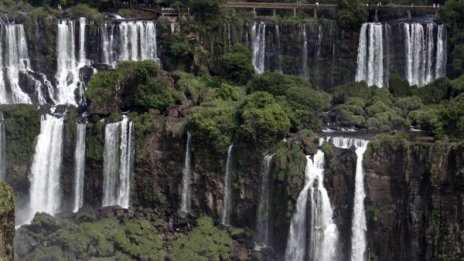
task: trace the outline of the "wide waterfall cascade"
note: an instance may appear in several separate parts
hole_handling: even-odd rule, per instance
[[[254,23],[253,27],[252,28],[252,63],[257,73],[260,74],[264,73],[265,69],[265,59],[266,49],[265,51],[266,43],[266,24],[261,22],[262,23]]]
[[[86,19],[82,17],[79,21],[79,47],[76,47],[75,32],[75,21],[69,20],[61,20],[58,25],[57,48],[57,75],[56,73],[57,85],[55,96],[55,104],[65,104],[76,105],[82,100],[84,89],[83,83],[80,78],[80,69],[88,64],[86,59],[85,44],[85,37]],[[79,93],[76,102],[76,89]],[[78,57],[76,57],[76,53],[78,53]]]
[[[190,132],[187,132],[187,138],[185,156],[183,174],[183,178],[181,198],[181,205],[180,210],[184,213],[190,213],[191,211],[191,188],[192,178],[191,163],[192,165],[191,158],[191,136]]]
[[[159,62],[159,59],[157,53],[157,31],[156,24],[152,21],[121,21],[118,25],[105,23],[101,26],[102,34],[102,39],[103,63],[116,67],[117,61],[134,61],[151,60]]]
[[[421,24],[419,23],[404,23],[405,41],[406,78],[411,85],[423,86],[438,78],[442,77],[446,75],[446,31],[444,25],[438,25],[434,23]]]
[[[31,104],[31,99],[20,87],[19,82],[20,72],[27,74],[30,70],[31,72],[26,35],[23,25],[19,24],[6,24],[1,26],[0,34],[3,36],[4,40],[0,42],[0,104]],[[41,96],[40,83],[36,81],[36,91],[39,92],[38,96]],[[9,86],[10,91],[7,91],[7,86]]]
[[[386,79],[389,77],[383,74],[385,73],[384,66],[384,46],[383,25],[379,23],[364,23],[361,28],[358,49],[356,81],[365,81],[369,86],[386,87]]]
[[[225,178],[224,187],[224,203],[221,224],[226,226],[230,226],[230,215],[232,207],[232,160],[233,144],[231,144],[228,149],[226,164]]]
[[[307,31],[306,26],[304,23],[301,28],[302,49],[302,51],[301,56],[302,54],[301,61],[302,65],[301,66],[301,75],[304,79],[309,80],[308,63],[308,46]]]
[[[368,145],[368,140],[360,139],[349,137],[329,137],[325,140],[332,143],[335,147],[343,149],[349,149],[354,146],[356,149],[357,160],[355,178],[354,201],[352,221],[351,252],[351,261],[359,261],[366,260],[365,253],[367,245],[366,238],[367,226],[366,221],[364,201],[366,195],[364,183],[364,178],[365,174],[363,164],[363,157]],[[319,142],[322,143],[323,139]]]
[[[309,260],[315,260],[326,261],[337,260],[338,234],[338,229],[333,220],[333,212],[328,193],[323,184],[324,174],[324,154],[320,149],[313,157],[307,156],[307,163],[305,171],[305,185],[297,200],[296,206],[296,210],[292,219],[287,244],[285,256],[285,261],[304,261],[307,252],[309,256]],[[308,210],[308,197],[310,201],[310,211],[311,215],[309,221],[307,216]],[[307,234],[308,221],[310,222],[309,226],[310,230]],[[307,241],[309,235],[309,243]]]
[[[30,222],[37,212],[45,212],[52,215],[56,214],[60,210],[61,198],[61,189],[60,178],[62,161],[63,141],[63,128],[64,122],[63,118],[58,118],[51,115],[43,115],[41,119],[41,127],[39,136],[38,136],[30,174],[30,203],[29,207],[30,211],[29,216],[25,221]]]
[[[257,213],[257,220],[256,222],[257,226],[256,230],[255,249],[258,250],[271,246],[271,231],[270,233],[271,219],[270,215],[271,207],[271,186],[272,162],[275,154],[271,154],[264,157],[262,164],[261,175],[262,175],[260,192],[259,197],[259,203]]]
[[[123,116],[123,120],[119,122],[107,124],[105,128],[104,164],[103,195],[102,206],[113,206],[117,205],[123,208],[129,208],[130,204],[130,188],[131,174],[133,169],[134,153],[133,139],[134,131],[134,125],[127,116]]]
[[[86,124],[77,123],[76,128],[76,141],[74,159],[74,203],[73,212],[77,212],[83,205],[84,187],[85,162],[85,151],[86,145],[85,147],[86,131]]]
[[[2,112],[0,112],[0,180],[4,180],[6,176],[6,133],[4,117]]]

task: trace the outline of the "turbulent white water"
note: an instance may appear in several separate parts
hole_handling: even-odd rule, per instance
[[[190,213],[191,211],[191,185],[192,181],[191,164],[191,136],[190,132],[187,132],[187,138],[185,156],[183,174],[183,180],[181,198],[181,205],[180,210],[185,213]]]
[[[221,223],[222,225],[229,226],[230,224],[230,215],[232,207],[232,174],[231,176],[232,168],[232,158],[233,144],[231,144],[228,149],[226,164],[224,192],[224,203],[222,216]]]
[[[271,165],[275,154],[266,155],[263,160],[261,172],[262,177],[261,182],[261,187],[259,197],[259,203],[257,213],[257,219],[256,224],[257,224],[255,244],[255,249],[257,250],[271,246],[270,222],[271,220],[270,216],[271,196]]]
[[[251,38],[252,36],[252,63],[257,73],[260,74],[264,73],[265,69],[265,57],[266,49],[265,51],[266,41],[265,33],[266,31],[266,24],[261,22],[262,23],[256,23],[253,25]]]
[[[336,147],[344,149],[349,149],[354,146],[356,149],[357,160],[355,178],[354,204],[353,209],[351,247],[351,261],[361,261],[366,260],[365,256],[366,246],[367,246],[366,237],[367,227],[365,213],[364,200],[366,195],[364,183],[364,178],[365,174],[363,164],[363,157],[368,145],[368,140],[360,139],[349,137],[328,137],[326,140],[332,143]]]
[[[444,26],[433,23],[422,24],[418,23],[405,23],[404,26],[405,35],[406,67],[406,78],[411,85],[423,86],[440,77],[445,76],[446,72],[446,32]]]
[[[132,138],[133,140],[134,125],[125,115],[123,120],[119,122],[107,124],[105,130],[104,164],[103,197],[102,206],[113,206],[117,205],[123,208],[129,208],[130,204],[130,182],[133,165],[133,156],[134,148]]]
[[[4,180],[6,177],[6,141],[5,124],[3,114],[4,113],[0,112],[0,180]]]
[[[114,67],[118,61],[132,61],[151,60],[159,62],[159,59],[157,55],[157,33],[156,24],[152,21],[123,21],[117,25],[109,25],[105,22],[102,26],[102,37],[103,63],[110,65]]]
[[[301,70],[301,75],[304,79],[309,80],[308,63],[308,46],[307,33],[306,26],[307,25],[303,24],[301,29],[302,47],[302,55],[301,59],[302,63]]]
[[[61,190],[60,177],[62,160],[63,136],[63,118],[59,118],[49,115],[43,115],[41,121],[41,129],[38,137],[32,164],[31,168],[30,181],[31,185],[30,190],[30,211],[28,219],[27,217],[28,222],[32,219],[37,212],[45,212],[52,215],[56,214],[60,210],[61,198]]]
[[[338,234],[338,230],[336,225],[333,220],[333,212],[328,194],[323,184],[324,174],[324,153],[319,149],[312,159],[308,156],[305,174],[305,185],[297,200],[296,211],[292,219],[290,228],[285,257],[285,261],[304,261],[307,252],[309,256],[309,260],[315,260],[326,261],[337,260]],[[307,217],[308,197],[310,201],[310,211],[311,215],[309,221]],[[308,237],[307,228],[307,221],[310,222],[309,242],[307,242]]]
[[[86,128],[86,124],[82,124],[78,123],[76,126],[76,141],[74,158],[75,162],[74,169],[74,203],[73,212],[77,212],[83,205],[84,187],[85,162],[85,150]]]
[[[86,21],[84,17],[79,20],[79,47],[76,47],[75,32],[75,22],[71,20],[61,20],[58,25],[57,48],[57,75],[56,73],[57,85],[54,97],[57,104],[64,104],[77,105],[81,100],[83,95],[84,89],[83,83],[80,79],[80,69],[87,64],[85,48],[85,35]],[[78,53],[78,57],[76,57],[76,53]]]
[[[374,85],[380,87],[386,86],[385,78],[387,78],[384,74],[384,48],[383,25],[379,23],[364,23],[361,28],[358,49],[356,81],[366,81],[369,87]]]

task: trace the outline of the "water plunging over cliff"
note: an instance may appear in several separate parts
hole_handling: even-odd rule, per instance
[[[6,176],[6,141],[5,124],[3,114],[4,113],[0,112],[0,180],[4,180]]]
[[[259,197],[259,203],[257,213],[257,220],[256,222],[257,226],[256,230],[255,249],[258,250],[271,246],[271,236],[270,232],[271,220],[270,214],[271,208],[271,176],[272,168],[271,170],[272,161],[275,155],[274,153],[270,155],[266,155],[263,160],[261,172],[262,178],[261,183],[261,187]]]
[[[102,46],[103,56],[102,60],[104,64],[115,66],[117,61],[132,61],[151,60],[159,62],[157,54],[157,35],[156,24],[152,21],[123,21],[118,25],[110,25],[107,23],[102,24]]]
[[[344,149],[349,149],[354,146],[356,149],[357,160],[355,178],[354,201],[352,221],[351,250],[351,261],[361,261],[365,260],[365,253],[367,244],[366,239],[366,235],[367,229],[365,212],[364,201],[366,195],[364,183],[364,178],[363,157],[368,144],[367,140],[348,137],[332,137],[328,138],[334,145],[333,146]]]
[[[61,188],[60,179],[62,159],[63,141],[63,118],[58,118],[51,115],[43,115],[41,119],[41,129],[38,137],[32,164],[31,169],[30,180],[31,184],[30,189],[30,210],[29,217],[25,221],[29,222],[37,212],[44,212],[53,215],[59,211],[61,202]]]
[[[74,203],[73,212],[77,212],[83,205],[84,185],[85,163],[85,150],[86,128],[86,124],[82,124],[78,123],[76,126],[76,142],[74,160],[75,160],[74,171]]]
[[[302,55],[301,59],[302,63],[301,70],[301,77],[302,77],[307,80],[309,80],[308,63],[308,46],[307,33],[306,26],[307,25],[303,24],[301,29],[302,47]]]
[[[224,201],[223,212],[221,222],[222,225],[229,226],[230,224],[230,214],[232,206],[232,174],[231,176],[232,168],[232,160],[233,144],[231,144],[228,149],[226,165],[224,192]]]
[[[130,182],[133,165],[133,136],[134,126],[127,116],[124,116],[122,121],[114,123],[107,124],[105,130],[104,174],[103,187],[103,197],[102,206],[112,206],[117,205],[123,208],[128,208],[130,204]]]
[[[446,32],[443,25],[437,25],[434,23],[421,24],[417,23],[405,23],[404,26],[405,35],[406,67],[406,78],[411,85],[423,86],[440,77],[446,76]]]
[[[333,212],[328,194],[323,184],[324,174],[324,153],[319,149],[312,159],[307,155],[307,163],[305,173],[305,185],[297,200],[295,212],[291,222],[285,257],[285,261],[304,261],[307,254],[310,260],[328,261],[337,259],[338,235],[338,230],[332,218]],[[308,221],[307,215],[308,197],[310,200],[310,211],[311,215]],[[308,234],[306,230],[308,226],[307,221],[311,222],[309,228],[311,229]],[[309,244],[307,241],[309,235]]]
[[[265,53],[266,39],[265,35],[266,31],[266,24],[261,22],[262,23],[256,23],[253,25],[251,38],[252,36],[252,62],[256,72],[260,74],[264,73],[265,69]]]
[[[357,64],[356,81],[366,81],[369,87],[375,85],[375,86],[382,87],[386,86],[386,79],[389,77],[384,75],[384,48],[383,25],[379,23],[364,23],[361,28],[359,40]]]
[[[75,22],[70,20],[61,20],[58,25],[57,48],[57,72],[56,76],[57,82],[57,86],[54,97],[56,104],[65,104],[76,105],[81,102],[83,96],[84,88],[83,82],[80,79],[80,69],[86,65],[87,65],[85,47],[85,33],[86,21],[84,17],[79,20],[79,48],[76,50],[75,31]],[[79,57],[75,58],[78,51]]]
[[[183,181],[182,188],[181,201],[181,205],[180,210],[185,213],[190,213],[191,211],[191,185],[192,181],[191,172],[191,136],[190,132],[187,132],[187,138],[185,156],[184,166],[183,173]]]

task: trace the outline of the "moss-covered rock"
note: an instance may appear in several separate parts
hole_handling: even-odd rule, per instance
[[[0,260],[12,261],[14,256],[13,245],[13,241],[15,233],[15,206],[12,189],[2,181],[0,179]]]

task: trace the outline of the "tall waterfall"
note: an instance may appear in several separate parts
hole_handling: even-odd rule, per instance
[[[61,190],[60,177],[62,160],[63,140],[63,127],[64,123],[63,118],[59,118],[49,115],[43,115],[41,119],[41,129],[38,137],[32,164],[30,178],[30,211],[28,221],[32,220],[36,212],[44,212],[53,215],[59,211],[61,202]]]
[[[85,49],[85,33],[86,21],[84,17],[79,20],[79,46],[76,50],[75,29],[75,22],[70,20],[61,20],[58,25],[57,48],[57,72],[56,76],[57,82],[57,86],[55,96],[56,104],[66,104],[77,105],[76,98],[76,91],[78,91],[77,100],[80,102],[83,95],[84,88],[80,78],[80,69],[87,64]],[[79,57],[75,58],[78,51]]]
[[[103,197],[102,206],[112,206],[117,205],[123,208],[129,208],[130,204],[130,182],[133,165],[133,156],[134,150],[132,138],[133,139],[134,126],[127,116],[124,116],[122,121],[114,123],[107,124],[105,130],[104,174],[103,187]]]
[[[307,25],[303,24],[301,30],[302,48],[302,55],[301,60],[302,64],[301,69],[301,75],[304,79],[309,80],[308,63],[308,46],[307,33],[306,26]]]
[[[232,168],[232,160],[233,144],[231,144],[228,149],[226,164],[225,180],[224,193],[224,200],[223,213],[222,217],[221,222],[222,225],[229,226],[230,224],[230,214],[232,206],[232,174],[231,176]]]
[[[180,210],[184,213],[190,213],[191,211],[191,185],[192,181],[191,164],[191,136],[190,132],[187,132],[187,138],[185,156],[184,166],[183,173],[183,182],[182,187],[181,202],[181,206]]]
[[[117,61],[132,61],[151,60],[159,62],[157,54],[157,33],[156,24],[152,21],[123,21],[118,25],[109,25],[105,22],[102,26],[102,37],[103,63],[115,66]]]
[[[74,175],[74,203],[73,212],[77,212],[83,205],[84,185],[85,163],[85,150],[86,128],[86,124],[82,124],[78,123],[76,126],[76,134],[77,132],[76,138],[75,153],[74,158],[75,156]]]
[[[276,53],[276,57],[277,71],[281,72],[283,71],[282,67],[281,50],[281,43],[280,30],[279,25],[275,25],[275,37]]]
[[[445,76],[446,72],[446,32],[444,26],[433,23],[422,24],[418,23],[405,23],[404,26],[405,35],[406,65],[406,78],[411,85],[423,86],[440,77]]]
[[[366,81],[369,87],[375,85],[375,86],[382,87],[386,86],[385,78],[387,78],[384,74],[384,48],[383,25],[379,23],[364,23],[361,28],[358,49],[356,81]]]
[[[331,137],[330,139],[337,148],[348,149],[355,145],[356,150],[357,160],[355,178],[354,201],[352,223],[352,235],[351,240],[352,244],[351,249],[351,261],[359,261],[366,260],[365,256],[366,246],[367,246],[366,237],[367,227],[365,213],[364,201],[366,194],[365,192],[364,179],[365,174],[363,166],[363,157],[368,144],[368,140],[359,139],[348,137]]]
[[[336,225],[333,220],[333,212],[328,194],[323,184],[324,174],[324,153],[319,149],[312,159],[307,155],[307,163],[305,173],[305,185],[297,200],[296,211],[292,219],[290,228],[285,257],[286,261],[305,261],[305,256],[309,253],[309,260],[315,260],[326,261],[337,260],[338,234],[338,230]],[[310,198],[310,218],[307,217],[308,197]],[[307,221],[310,221],[310,230],[309,234],[307,232]],[[309,243],[307,241],[309,235]]]
[[[261,182],[261,187],[259,197],[259,203],[257,213],[257,219],[256,224],[257,224],[255,244],[255,248],[257,250],[271,246],[270,217],[271,205],[271,165],[275,154],[266,155],[263,160],[261,173],[262,177]]]
[[[266,31],[266,24],[262,22],[260,23],[254,23],[252,30],[252,62],[256,72],[260,74],[264,73],[265,69],[265,55],[266,49],[265,51],[266,41],[265,35]]]
[[[0,112],[0,180],[4,180],[6,177],[6,135],[5,124],[3,114],[4,113]]]
[[[318,27],[318,32],[316,45],[315,60],[316,64],[315,73],[315,79],[316,87],[320,88],[319,87],[320,78],[320,68],[321,48],[323,39],[323,35],[324,33],[323,28],[321,24],[319,24]]]

